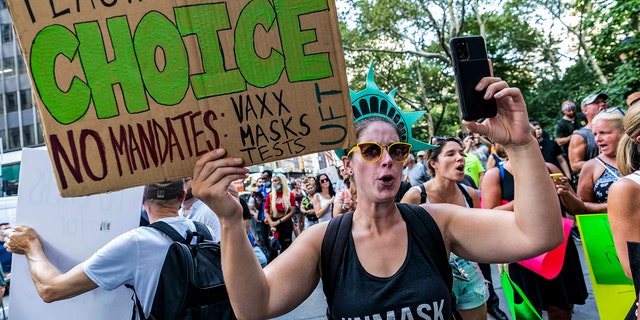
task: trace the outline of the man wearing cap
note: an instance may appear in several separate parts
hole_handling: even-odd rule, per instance
[[[608,107],[606,101],[608,98],[607,94],[601,93],[590,95],[583,99],[581,104],[581,108],[586,117],[588,122],[588,124],[571,135],[568,151],[569,162],[571,169],[575,174],[579,174],[585,162],[590,159],[595,158],[598,154],[598,146],[595,141],[595,137],[591,129],[592,120],[600,111],[605,109]]]
[[[11,252],[25,255],[28,262],[31,276],[37,290],[43,301],[50,302],[71,298],[99,287],[106,290],[113,290],[125,284],[134,286],[146,318],[150,315],[158,281],[166,254],[173,240],[160,231],[149,227],[138,227],[115,238],[100,249],[88,259],[63,274],[46,258],[41,242],[35,230],[27,226],[17,226],[6,238],[5,247]],[[158,221],[164,221],[185,237],[189,231],[196,231],[195,224],[177,213],[184,197],[183,181],[181,179],[147,185],[144,190],[143,205],[147,212],[151,223]]]
[[[561,148],[566,158],[568,155],[568,148],[569,142],[573,133],[587,124],[586,116],[581,112],[577,111],[576,104],[572,101],[567,100],[562,103],[561,110],[563,117],[557,120],[556,125],[557,123],[555,134],[556,138],[555,141]]]

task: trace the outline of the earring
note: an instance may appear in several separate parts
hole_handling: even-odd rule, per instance
[[[349,170],[348,173],[349,176],[353,176],[353,171],[351,170]]]

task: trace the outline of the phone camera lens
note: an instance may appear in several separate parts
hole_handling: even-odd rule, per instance
[[[457,53],[458,58],[461,60],[465,60],[469,58],[467,45],[466,41],[461,41],[456,43],[456,47],[455,49]]]

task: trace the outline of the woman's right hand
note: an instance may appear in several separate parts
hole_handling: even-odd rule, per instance
[[[194,167],[192,185],[192,194],[201,200],[214,211],[221,221],[228,218],[242,219],[242,207],[240,204],[237,191],[232,184],[233,180],[244,179],[248,176],[249,170],[243,167],[243,160],[240,158],[227,158],[223,156],[227,153],[224,149],[216,149],[205,154],[197,161]]]
[[[489,137],[492,141],[507,146],[520,146],[535,142],[530,128],[528,115],[525,102],[521,92],[518,88],[511,88],[506,82],[499,78],[493,77],[484,77],[476,87],[477,92],[485,90],[485,99],[495,98],[498,112],[495,117],[486,119],[481,123],[470,121],[463,121],[463,124],[467,127],[470,132],[475,133]]]

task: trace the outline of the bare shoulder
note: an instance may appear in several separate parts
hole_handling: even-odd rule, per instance
[[[626,194],[630,194],[634,195],[640,192],[640,185],[634,181],[630,179],[624,179],[624,178],[615,182],[611,185],[609,190],[609,194],[615,193],[616,195],[620,195],[622,196]]]
[[[593,175],[593,173],[598,171],[599,168],[602,168],[602,171],[604,171],[604,167],[601,166],[601,165],[596,158],[592,158],[592,159],[587,160],[584,164],[581,171],[580,172],[582,176],[582,174]]]
[[[578,134],[572,134],[570,137],[570,144],[580,143],[584,142],[584,139],[582,135]]]
[[[419,204],[420,200],[420,192],[417,188],[411,187],[406,192],[401,200],[402,203],[406,203]]]

